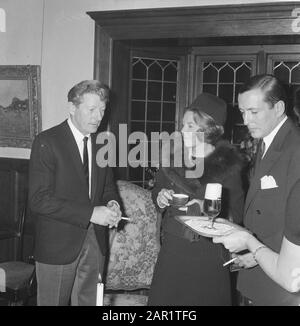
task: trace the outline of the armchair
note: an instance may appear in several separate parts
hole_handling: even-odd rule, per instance
[[[122,200],[124,209],[126,216],[131,217],[131,222],[121,221],[117,230],[112,228],[110,231],[110,253],[108,262],[105,288],[111,290],[124,290],[129,291],[141,289],[148,289],[151,283],[153,272],[159,249],[159,240],[157,226],[157,212],[151,198],[151,192],[136,185],[128,181],[122,181],[118,180],[117,184],[120,196]]]
[[[15,235],[17,239],[17,246],[18,260],[9,261],[0,263],[0,298],[8,301],[8,305],[14,306],[15,305],[27,305],[30,298],[36,295],[36,282],[35,267],[34,262],[31,257],[27,258],[28,262],[23,260],[23,247],[24,229],[24,225],[27,211],[25,207],[20,213],[18,224],[18,229]]]

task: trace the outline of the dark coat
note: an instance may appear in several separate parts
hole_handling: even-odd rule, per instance
[[[213,152],[205,158],[203,175],[197,179],[185,178],[186,169],[173,167],[171,168],[161,168],[157,175],[155,187],[152,192],[153,200],[157,205],[157,196],[159,191],[163,188],[172,189],[177,193],[185,193],[189,195],[190,199],[204,199],[204,196],[207,183],[222,183],[222,209],[219,217],[232,219],[236,223],[241,224],[243,216],[244,193],[241,178],[241,170],[243,166],[243,161],[233,145],[226,141],[220,141]],[[180,211],[176,208],[170,207],[164,210],[164,220],[163,225],[165,226],[164,231],[172,232],[172,227],[174,232],[178,235],[184,230],[181,224],[174,220],[174,215],[181,215]],[[194,204],[188,208],[187,215],[200,215],[201,213],[198,205]],[[194,239],[198,237],[195,233]]]
[[[294,126],[292,122],[288,119],[282,126],[274,138],[262,161],[255,168],[255,172],[252,178],[245,203],[244,222],[245,226],[257,236],[259,240],[279,254],[283,236],[296,245],[300,245],[300,236],[291,237],[287,232],[288,219],[292,220],[294,224],[290,228],[296,233],[299,226],[299,209],[292,203],[288,200],[293,196],[300,199],[300,194],[294,191],[296,183],[300,181],[300,135],[299,130]],[[257,305],[299,305],[300,301],[300,293],[290,293],[277,284],[257,265],[255,268],[240,270],[238,280],[238,288],[241,293],[250,299]],[[266,190],[261,185],[261,179],[265,176],[272,177],[277,186]]]
[[[76,142],[66,120],[59,125],[40,133],[34,140],[31,153],[29,177],[29,204],[36,221],[35,227],[36,231],[35,242],[35,259],[41,263],[61,265],[73,262],[79,254],[83,244],[94,206],[106,205],[109,200],[119,200],[110,168],[99,168],[96,163],[96,155],[97,149],[95,135],[92,135],[92,175],[91,200],[89,196],[88,189],[84,175],[83,166]],[[105,255],[107,248],[107,227],[94,225],[96,235],[102,254]]]
[[[222,266],[225,260],[229,259],[228,254],[222,245],[213,244],[210,238],[200,236],[186,227],[175,219],[175,215],[183,215],[182,211],[170,206],[163,210],[163,220],[162,225],[163,239],[161,248],[155,269],[149,296],[148,305],[231,305],[231,289],[230,274],[228,268]],[[191,198],[204,199],[206,184],[210,182],[217,182],[223,185],[221,217],[227,218],[229,214],[235,222],[240,222],[242,218],[244,197],[240,173],[242,166],[242,161],[235,148],[226,141],[218,143],[213,153],[206,157],[204,163],[204,173],[201,178],[191,179],[185,179],[186,168],[163,168],[158,172],[155,187],[152,194],[155,204],[158,192],[163,188],[172,189],[176,192],[187,193]],[[198,205],[191,205],[186,215],[200,215],[200,210]]]

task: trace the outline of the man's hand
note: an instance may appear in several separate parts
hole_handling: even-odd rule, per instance
[[[117,218],[118,216],[116,223],[112,225],[108,226],[111,227],[117,227],[119,222],[121,219],[122,212],[121,212],[119,204],[114,200],[112,200],[107,203],[107,207],[113,211],[113,212],[117,213]]]
[[[121,217],[121,212],[120,214],[105,206],[96,206],[93,211],[92,216],[90,220],[92,223],[104,226],[108,226],[111,227],[117,225]]]
[[[257,265],[257,263],[254,258],[252,253],[247,253],[243,255],[238,255],[233,253],[232,256],[232,258],[237,257],[237,259],[234,263],[240,267],[245,268],[251,268]]]
[[[238,252],[243,250],[248,249],[248,242],[250,237],[252,237],[252,236],[247,230],[240,227],[239,231],[238,229],[234,230],[227,235],[215,237],[213,238],[213,242],[216,243],[222,243],[226,249],[227,249],[231,252]]]

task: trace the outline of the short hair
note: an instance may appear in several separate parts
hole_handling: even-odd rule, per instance
[[[247,91],[256,89],[260,89],[264,93],[265,97],[265,101],[273,107],[277,102],[281,100],[286,104],[287,99],[286,92],[284,86],[279,79],[272,75],[268,74],[257,75],[252,77],[246,82],[240,88],[238,93],[241,94]]]
[[[109,87],[103,83],[97,80],[85,80],[81,82],[72,87],[69,91],[67,96],[68,100],[68,102],[72,102],[75,106],[77,106],[81,104],[83,95],[86,94],[97,94],[100,98],[102,101],[107,102],[109,101]]]
[[[224,132],[224,130],[223,126],[218,125],[212,117],[208,114],[204,112],[199,108],[195,107],[187,107],[185,111],[186,112],[192,112],[194,120],[199,127],[199,131],[203,132],[204,134],[204,139],[206,143],[214,145],[220,140]]]

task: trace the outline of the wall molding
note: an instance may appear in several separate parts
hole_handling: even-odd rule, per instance
[[[299,1],[285,2],[261,4],[208,6],[171,8],[128,10],[105,11],[89,12],[87,13],[114,40],[158,39],[171,38],[232,37],[278,35],[300,35],[292,29],[293,22],[298,18],[292,16],[293,10],[300,7]]]

